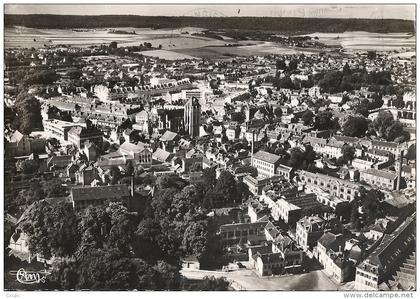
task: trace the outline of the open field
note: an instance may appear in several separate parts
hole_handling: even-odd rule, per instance
[[[408,33],[386,33],[388,34],[356,31],[352,32],[334,33],[315,33],[309,34],[307,36],[318,37],[320,42],[327,45],[342,46],[345,51],[360,50],[392,51],[395,50],[400,51],[403,49],[414,49],[416,44],[416,37]]]
[[[75,31],[68,29],[38,29],[15,26],[15,27],[5,29],[5,48],[22,48],[51,46],[62,44],[80,47],[87,47],[93,45],[108,44],[112,41],[117,41],[119,46],[131,46],[149,42],[155,47],[161,45],[161,49],[141,53],[145,55],[171,60],[190,58],[221,59],[226,59],[236,56],[244,56],[278,54],[297,54],[302,53],[311,54],[318,53],[321,49],[297,48],[284,46],[276,43],[251,40],[245,41],[235,41],[231,39],[223,40],[200,36],[195,36],[190,34],[203,31],[203,28],[186,27],[177,29],[160,29],[124,27],[117,29],[123,31],[134,32],[137,34],[115,34],[107,32],[113,28],[93,29],[85,32]],[[415,37],[407,33],[393,33],[385,34],[354,31],[341,33],[314,33],[308,35],[318,37],[319,41],[328,45],[342,46],[345,53],[360,50],[395,51],[400,52],[414,51],[416,42]],[[226,42],[240,44],[240,46],[230,47],[225,46]]]

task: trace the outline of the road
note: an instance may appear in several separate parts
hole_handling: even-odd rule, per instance
[[[192,279],[202,279],[206,276],[225,277],[232,282],[232,287],[237,290],[298,290],[302,291],[307,290],[338,290],[339,286],[331,281],[321,270],[314,271],[307,273],[295,275],[290,275],[278,277],[259,277],[253,270],[245,269],[229,272],[210,271],[200,270],[182,269],[181,274],[187,278]]]

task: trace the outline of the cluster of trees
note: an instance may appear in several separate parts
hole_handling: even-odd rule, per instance
[[[179,274],[181,257],[194,254],[200,261],[203,268],[219,268],[230,259],[223,251],[220,238],[216,233],[217,226],[208,220],[204,196],[209,189],[224,196],[225,201],[238,201],[239,188],[230,173],[222,173],[218,181],[213,172],[206,171],[206,183],[198,185],[190,185],[176,175],[166,175],[150,181],[145,175],[141,182],[155,185],[155,190],[152,200],[147,201],[141,213],[131,212],[121,202],[108,202],[102,206],[91,206],[83,210],[75,210],[65,203],[52,200],[45,201],[44,198],[65,196],[66,192],[58,178],[47,182],[33,179],[31,187],[19,194],[17,201],[27,208],[17,228],[29,236],[29,248],[33,253],[41,255],[47,259],[54,256],[64,258],[53,264],[53,272],[48,281],[48,289],[88,289],[101,290],[134,289],[178,289],[183,287]],[[206,289],[224,290],[230,285],[220,279],[208,278],[199,284]]]
[[[62,181],[57,178],[47,180],[35,177],[29,183],[29,188],[22,190],[14,197],[13,201],[6,201],[4,206],[8,209],[14,210],[19,209],[23,210],[27,207],[34,203],[39,201],[45,198],[49,198],[66,196],[67,194],[66,188],[62,186]],[[38,169],[38,165],[34,165],[35,169]],[[32,160],[26,160],[29,161],[34,161]]]
[[[208,208],[212,208],[226,206],[231,206],[240,204],[245,197],[246,199],[249,194],[249,191],[246,186],[244,187],[243,183],[236,181],[234,177],[230,172],[226,171],[221,172],[218,179],[216,179],[216,173],[214,168],[206,168],[203,173],[204,179],[204,183],[199,185],[201,188],[203,195],[204,193],[203,207]]]
[[[53,70],[29,70],[31,71],[27,71],[21,82],[22,85],[26,87],[33,85],[49,85],[53,83],[59,79],[59,75]]]
[[[368,86],[376,90],[381,90],[385,94],[390,94],[392,85],[391,74],[389,71],[379,71],[367,72],[366,69],[352,69],[346,64],[341,71],[325,71],[315,75],[314,81],[319,85],[324,92],[333,93],[356,90],[359,90],[363,86]]]
[[[30,134],[34,130],[38,129],[42,129],[42,125],[41,106],[40,102],[32,95],[28,94],[25,92],[21,92],[17,97],[15,104],[14,109],[17,115],[12,121],[12,128],[18,129],[21,133],[26,134]]]
[[[314,121],[314,128],[318,130],[339,129],[340,127],[337,118],[333,117],[333,115],[331,111],[321,111],[315,116]]]
[[[296,147],[291,149],[290,156],[289,165],[296,168],[306,170],[310,170],[314,168],[314,162],[316,158],[316,154],[311,145],[306,145],[305,147],[305,151],[303,151],[299,148]]]
[[[377,116],[371,125],[371,129],[376,132],[377,136],[384,138],[388,141],[403,142],[409,140],[410,136],[409,133],[403,130],[404,129],[403,125],[398,121],[400,120],[395,120],[391,112],[387,110],[388,111],[383,111],[385,110],[379,112]]]
[[[251,35],[256,29],[266,33],[268,27],[272,31],[287,33],[308,32],[335,32],[340,33],[346,31],[391,32],[407,32],[414,33],[414,21],[408,20],[386,19],[351,19],[305,18],[304,22],[301,18],[283,17],[275,17],[271,18],[259,17],[238,17],[234,18],[221,16],[217,11],[212,11],[218,18],[210,17],[191,17],[187,16],[179,17],[147,16],[138,16],[130,15],[123,18],[113,15],[90,16],[62,15],[16,15],[6,14],[4,22],[6,27],[15,25],[36,28],[106,28],[115,27],[160,28],[172,28],[197,27],[217,30],[218,31],[222,28],[236,32],[241,32],[238,29],[248,30]]]
[[[28,234],[30,250],[47,258],[54,256],[64,257],[53,265],[52,275],[48,277],[48,287],[54,289],[82,289],[105,290],[132,289],[176,289],[179,285],[179,266],[159,259],[153,263],[139,257],[134,249],[135,238],[138,220],[136,214],[130,213],[122,203],[110,203],[106,205],[95,207],[91,206],[84,210],[77,211],[62,203],[49,203],[42,199],[30,206],[20,223],[18,228]]]
[[[372,189],[368,191],[362,187],[359,192],[351,203],[351,212],[350,221],[353,227],[359,230],[368,226],[375,223],[376,219],[383,217],[385,213],[382,205],[381,204],[385,197],[381,191]]]
[[[341,128],[344,135],[352,137],[364,137],[368,129],[369,123],[370,123],[368,119],[364,117],[359,115],[354,115],[356,116],[349,116],[347,120],[344,123]]]

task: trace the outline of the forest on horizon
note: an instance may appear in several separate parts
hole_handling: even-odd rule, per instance
[[[196,17],[182,16],[178,17],[160,16],[111,15],[88,16],[72,15],[45,15],[47,14],[18,15],[4,14],[4,23],[5,27],[20,26],[43,29],[97,28],[133,27],[140,28],[154,28],[154,29],[165,28],[199,27],[209,29],[261,30],[274,31],[286,33],[310,33],[314,32],[337,33],[348,31],[364,31],[378,33],[395,33],[400,32],[415,33],[415,22],[410,20],[390,19],[352,19],[318,18],[260,17]]]

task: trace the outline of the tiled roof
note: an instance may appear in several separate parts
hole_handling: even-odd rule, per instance
[[[109,186],[85,187],[75,187],[71,189],[71,198],[75,201],[90,200],[105,199],[109,199],[122,198],[130,196],[130,193],[127,185],[113,185]]]
[[[379,177],[385,178],[389,180],[393,180],[397,178],[397,174],[392,172],[382,170],[372,169],[368,169],[361,172],[364,173],[372,175]]]
[[[273,163],[273,164],[279,161],[280,160],[280,156],[263,151],[260,151],[255,154],[254,154],[253,158],[261,160],[269,163]]]
[[[161,136],[160,141],[173,141],[177,138],[178,134],[170,131],[168,130]]]

